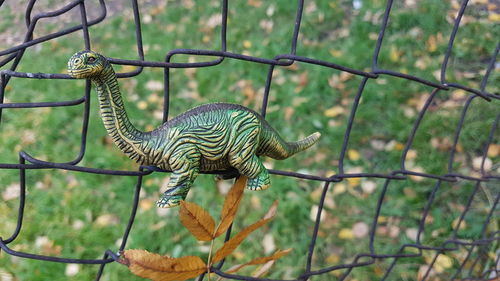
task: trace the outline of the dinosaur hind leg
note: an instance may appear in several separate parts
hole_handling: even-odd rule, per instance
[[[247,189],[252,190],[262,190],[266,189],[270,187],[270,181],[269,174],[267,170],[264,166],[259,158],[254,154],[249,160],[242,162],[237,163],[232,163],[239,171],[242,174],[249,178],[247,184]]]
[[[190,156],[179,158],[175,157],[174,159],[176,159],[175,163],[171,163],[170,166],[173,170],[170,180],[167,186],[168,188],[157,202],[157,206],[163,208],[168,208],[176,206],[180,204],[180,201],[185,199],[195,179],[199,172],[199,157],[189,157]]]
[[[241,173],[249,178],[247,184],[247,189],[254,190],[262,190],[267,189],[270,185],[269,173],[256,154],[258,145],[259,135],[261,128],[253,123],[247,129],[245,134],[238,136],[236,140],[236,144],[229,155],[229,163]]]

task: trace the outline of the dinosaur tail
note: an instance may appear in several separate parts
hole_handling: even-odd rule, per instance
[[[287,142],[283,140],[277,132],[273,130],[269,130],[264,135],[262,139],[258,155],[265,155],[275,159],[281,160],[289,157],[314,145],[319,139],[321,135],[318,131],[301,140],[293,142]]]

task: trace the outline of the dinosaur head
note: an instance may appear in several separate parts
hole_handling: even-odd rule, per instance
[[[91,78],[100,75],[103,70],[110,64],[105,57],[95,52],[91,51],[82,51],[75,54],[69,59],[68,64],[68,71],[69,75],[75,78]]]

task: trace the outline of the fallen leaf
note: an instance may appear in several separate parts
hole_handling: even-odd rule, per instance
[[[163,82],[158,80],[149,80],[145,85],[146,89],[150,90],[151,91],[162,91],[163,89]]]
[[[452,267],[453,263],[453,259],[448,256],[441,254],[436,258],[436,260],[434,265],[434,269],[439,273],[442,273],[444,270],[449,268]]]
[[[461,219],[457,217],[457,218],[454,219],[451,226],[452,226],[453,230],[454,229],[457,227],[460,220]],[[460,225],[459,229],[462,230],[466,228],[466,223],[463,219],[460,224]]]
[[[336,106],[334,106],[324,111],[324,115],[325,117],[329,117],[331,118],[336,117],[344,113],[344,109],[342,106],[338,105]]]
[[[225,180],[217,180],[216,184],[219,192],[221,195],[226,196],[231,188],[232,188],[232,184],[229,181]]]
[[[332,254],[331,254],[324,260],[328,263],[326,264],[336,264],[340,262],[340,256],[338,254],[334,253]]]
[[[373,193],[373,192],[376,188],[376,183],[373,181],[363,181],[361,185],[362,190],[366,193],[369,194]]]
[[[262,1],[260,0],[248,0],[247,3],[248,5],[253,7],[256,8],[260,7],[262,5]]]
[[[349,186],[351,187],[355,187],[359,185],[361,181],[361,178],[357,177],[354,177],[350,178],[346,178],[347,181]]]
[[[303,88],[307,85],[309,81],[308,77],[308,73],[306,70],[299,75],[299,78],[297,82],[298,84],[296,88],[295,87],[295,92],[297,92],[297,93],[303,90]]]
[[[318,212],[319,212],[319,206],[317,205],[313,205],[311,208],[310,213],[310,217],[311,221],[316,221]],[[324,216],[321,216],[320,221],[323,221],[324,220]]]
[[[62,246],[58,245],[55,245],[54,241],[49,238],[46,236],[40,236],[36,238],[35,242],[35,246],[40,249],[40,252],[45,255],[60,255],[62,251]]]
[[[359,152],[358,151],[353,149],[349,149],[347,152],[347,157],[348,155],[349,160],[354,161],[355,161],[359,160],[361,156]]]
[[[18,279],[14,279],[14,276],[12,274],[1,268],[0,269],[0,281],[13,281]]]
[[[272,32],[274,24],[275,23],[271,20],[262,19],[259,23],[259,26],[268,34]]]
[[[437,49],[437,39],[435,35],[430,35],[427,41],[426,42],[426,47],[427,51],[431,52],[435,52]]]
[[[146,199],[144,199],[140,200],[139,204],[139,208],[143,211],[146,211],[150,210],[153,206],[153,200],[152,200],[148,198]]]
[[[85,223],[81,220],[75,220],[72,225],[72,227],[74,230],[78,230],[82,229],[85,225]]]
[[[208,30],[212,30],[213,29],[222,23],[222,14],[218,13],[212,15],[205,21],[204,25]]]
[[[137,103],[137,107],[141,110],[143,110],[147,108],[148,106],[147,102],[145,101],[140,101]]]
[[[347,190],[346,185],[343,183],[338,183],[333,186],[333,194],[335,195],[343,193]]]
[[[97,217],[94,223],[98,226],[100,227],[113,226],[119,224],[120,220],[118,216],[116,214],[112,214],[111,213],[107,214],[104,214]]]
[[[353,236],[356,238],[360,238],[364,237],[368,234],[369,230],[369,226],[364,222],[358,222],[353,225],[352,230]]]
[[[284,118],[286,121],[290,121],[291,117],[293,116],[294,112],[295,111],[293,107],[286,107],[284,113]]]
[[[394,238],[399,237],[400,229],[399,227],[395,225],[390,225],[392,226],[389,226],[388,232],[389,237]]]
[[[490,12],[490,14],[488,16],[488,20],[494,22],[500,22],[500,13]]]
[[[67,264],[65,271],[65,275],[69,277],[75,276],[80,270],[80,265],[78,264]],[[1,278],[0,280],[2,280]]]
[[[181,201],[180,209],[179,213],[181,222],[198,240],[203,241],[209,241],[215,238],[214,236],[215,228],[215,223],[213,219],[208,212],[201,207],[194,203],[189,202]]]
[[[274,240],[272,234],[269,233],[265,235],[262,241],[262,245],[264,249],[264,253],[267,254],[268,254],[274,251],[276,248]]]
[[[347,240],[354,239],[355,236],[354,235],[352,230],[347,228],[342,228],[344,229],[341,229],[338,235],[339,238],[342,239]]]
[[[220,261],[232,253],[247,236],[254,231],[267,223],[273,218],[276,213],[277,207],[277,200],[271,207],[264,217],[260,220],[244,229],[229,240],[216,252],[212,259],[211,264],[216,263]]]
[[[413,149],[409,149],[407,153],[406,158],[408,160],[414,160],[417,156],[417,151]]]
[[[244,40],[243,43],[243,47],[247,49],[252,47],[252,45],[251,41],[247,40]]]
[[[390,53],[389,57],[392,62],[396,62],[400,61],[401,58],[403,54],[403,52],[399,50],[393,45],[392,45],[390,49]]]
[[[500,155],[500,145],[498,144],[490,144],[487,155],[492,158],[496,157]]]
[[[255,265],[262,264],[266,263],[270,261],[276,260],[290,253],[293,249],[291,248],[289,249],[283,250],[279,250],[274,253],[271,255],[266,257],[262,257],[256,258],[249,262],[242,264],[231,267],[233,268],[228,269],[227,273],[234,273],[238,271],[244,267],[251,265]]]
[[[421,265],[417,274],[417,280],[424,280],[424,276],[427,277],[431,277],[435,275],[436,275],[436,271],[432,268],[431,267],[429,272],[429,266],[427,265]]]
[[[343,54],[343,52],[339,50],[338,50],[333,49],[329,50],[329,53],[334,57],[341,57]]]
[[[122,65],[118,71],[116,71],[122,73],[127,72],[131,72],[135,70],[136,70],[137,66],[127,65]]]
[[[420,182],[424,180],[425,178],[423,176],[413,175],[409,175],[409,178],[414,181],[416,182]],[[425,171],[422,167],[418,166],[411,168],[412,171],[420,174],[424,174],[425,172]]]
[[[20,195],[20,184],[18,183],[11,183],[11,184],[6,187],[6,188],[2,193],[2,198],[5,202],[6,201],[18,198]]]
[[[240,204],[247,181],[247,177],[241,175],[236,181],[233,187],[231,188],[226,196],[221,214],[220,223],[216,230],[214,237],[217,237],[223,233],[225,233],[233,221]]]
[[[418,229],[414,228],[410,228],[406,230],[405,233],[408,238],[414,241],[417,241],[418,231]]]
[[[483,165],[483,159],[480,155],[479,157],[475,157],[472,162],[472,165],[475,170],[480,170],[482,166],[484,169],[484,171],[491,171],[493,164],[492,160],[488,158],[485,159]]]
[[[318,186],[314,191],[310,192],[309,196],[313,202],[319,202],[320,199],[322,195],[323,191],[323,186]]]
[[[184,280],[195,277],[206,271],[206,264],[198,256],[189,256],[178,258],[172,258],[167,256],[163,256],[143,250],[127,250],[121,253],[121,258],[118,262],[127,266],[132,273],[140,277],[147,278],[157,281],[163,281]]]

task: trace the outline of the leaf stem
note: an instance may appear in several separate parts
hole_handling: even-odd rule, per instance
[[[216,234],[221,224],[221,222],[220,221],[216,227],[215,226],[213,237],[214,237],[211,241],[208,258],[207,261],[207,268],[208,280],[211,281],[211,278],[210,269],[212,265],[212,261],[211,261],[214,244],[215,238],[215,232]]]

